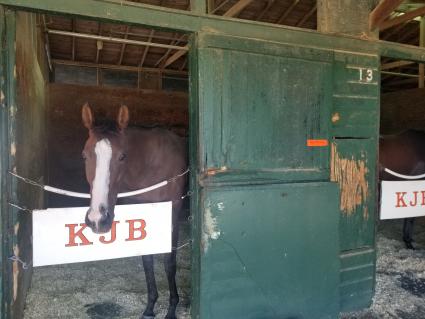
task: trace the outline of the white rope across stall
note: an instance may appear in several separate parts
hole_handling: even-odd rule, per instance
[[[384,168],[384,171],[390,174],[399,178],[410,180],[413,180],[425,178],[425,174],[417,175],[408,175],[400,174],[391,170],[387,168]]]
[[[47,185],[43,185],[31,180],[18,175],[16,173],[10,172],[11,175],[17,178],[22,180],[27,183],[41,188],[46,191],[54,193],[71,197],[84,198],[90,199],[91,195],[87,193],[82,193],[71,191],[61,189]],[[135,196],[141,194],[154,190],[167,185],[167,184],[176,180],[176,179],[185,175],[189,172],[189,168],[186,171],[171,178],[148,187],[142,189],[121,193],[118,194],[117,197],[120,198]]]

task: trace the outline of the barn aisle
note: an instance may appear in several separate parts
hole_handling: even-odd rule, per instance
[[[132,319],[139,318],[147,299],[147,294],[141,257],[128,258],[113,260],[34,268],[32,286],[27,297],[25,310],[24,319],[58,319]],[[190,246],[186,245],[180,249],[177,255],[178,262],[177,277],[177,284],[179,289],[180,301],[176,316],[181,319],[190,318],[190,269],[191,265],[190,258]],[[168,305],[168,286],[162,262],[162,256],[158,255],[155,261],[155,268],[159,297],[155,310],[158,318],[164,318]],[[180,246],[188,242],[189,227],[186,223],[181,225]]]
[[[416,250],[406,250],[402,239],[402,220],[391,220],[380,223],[377,236],[377,271],[376,292],[371,308],[360,312],[345,314],[341,315],[340,319],[416,319],[425,318],[425,307],[424,303],[425,291],[425,219],[417,219],[415,226],[414,238],[416,243]]]

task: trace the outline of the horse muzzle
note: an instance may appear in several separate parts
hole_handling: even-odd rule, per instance
[[[87,211],[85,219],[86,224],[93,232],[97,234],[101,234],[109,232],[111,229],[114,218],[114,212],[105,206],[101,205],[98,210],[94,210],[91,208]]]

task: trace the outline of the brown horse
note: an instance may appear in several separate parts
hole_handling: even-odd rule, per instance
[[[397,135],[381,136],[379,144],[379,180],[403,180],[384,171],[385,167],[400,174],[407,175],[420,175],[425,173],[425,132],[413,130],[409,130]],[[407,218],[404,220],[403,231],[403,239],[408,249],[413,249],[412,241],[414,218]]]
[[[86,224],[96,233],[108,232],[111,228],[114,217],[114,210],[118,193],[144,188],[178,175],[187,170],[187,159],[186,140],[169,131],[158,128],[145,129],[139,128],[127,128],[129,120],[129,112],[127,106],[121,106],[118,116],[117,121],[95,122],[92,112],[88,104],[82,107],[82,120],[89,133],[83,152],[87,180],[90,185],[91,203],[85,219]],[[122,203],[129,204],[168,201],[173,200],[172,223],[173,227],[172,238],[172,252],[164,255],[164,263],[170,291],[170,302],[166,318],[174,319],[177,305],[179,300],[175,279],[176,271],[176,250],[178,238],[178,216],[182,206],[182,196],[186,191],[186,177],[181,177],[163,187],[150,192],[123,199]],[[154,318],[154,306],[158,297],[154,271],[152,255],[146,255],[142,257],[146,279],[148,294],[148,303],[144,312],[142,318]]]

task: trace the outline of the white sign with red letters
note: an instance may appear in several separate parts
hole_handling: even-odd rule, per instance
[[[68,208],[54,208],[33,211],[33,266],[40,266],[110,259],[171,252],[172,214],[172,202],[162,202],[160,203],[125,205],[116,205],[115,210],[115,218],[110,232],[103,234],[95,234],[83,223],[88,207]]]
[[[420,180],[416,181],[381,181],[381,196],[380,219],[394,219],[401,218],[425,216],[425,180]]]

